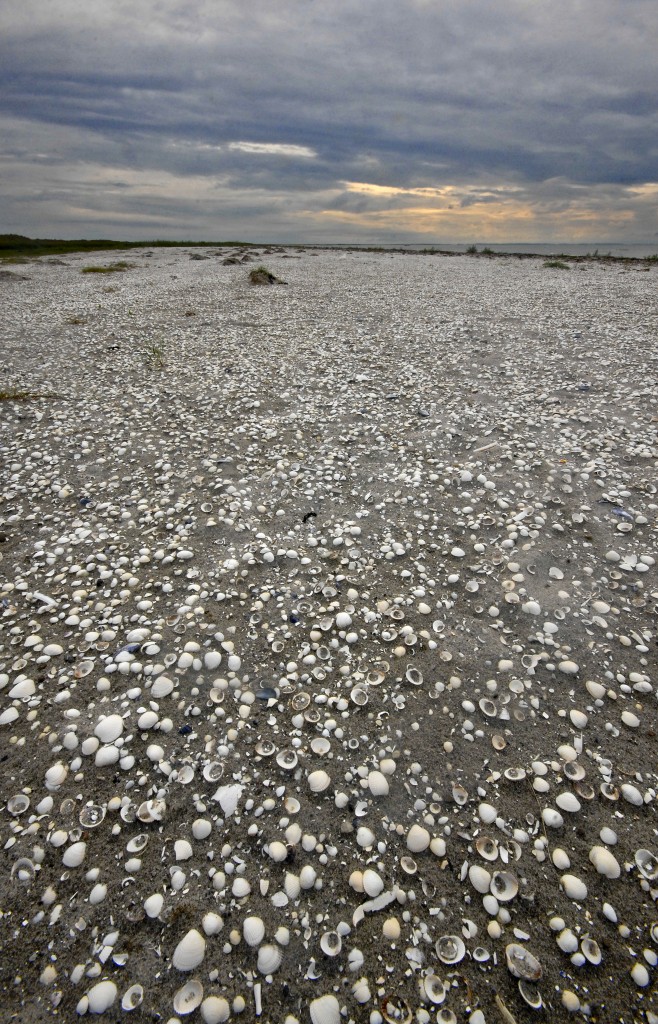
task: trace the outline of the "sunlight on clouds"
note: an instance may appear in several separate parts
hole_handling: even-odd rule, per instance
[[[296,157],[299,158],[317,158],[317,153],[309,147],[291,144],[261,143],[256,143],[241,141],[229,143],[228,149],[255,154]]]

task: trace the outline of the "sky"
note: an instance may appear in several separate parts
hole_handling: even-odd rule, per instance
[[[0,17],[0,231],[41,237],[369,243],[547,241],[658,241],[658,0],[93,0],[1,0]]]

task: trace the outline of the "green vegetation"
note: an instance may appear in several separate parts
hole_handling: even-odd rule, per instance
[[[81,272],[85,274],[105,274],[109,273],[122,272],[135,267],[135,264],[124,261],[117,261],[108,265],[90,266],[82,268]]]
[[[546,268],[562,269],[569,270],[570,268],[568,264],[561,260],[554,259],[545,261],[543,265]]]
[[[7,389],[0,389],[0,401],[26,401],[35,400],[40,398],[55,397],[55,396],[37,392],[33,392],[18,388],[12,387]]]
[[[140,248],[167,248],[180,247],[199,248],[208,247],[217,248],[234,247],[251,248],[256,244],[236,241],[209,242],[154,240],[146,240],[131,242],[107,239],[90,240],[86,239],[67,240],[63,239],[33,239],[19,234],[0,234],[0,261],[15,263],[24,262],[32,257],[65,255],[73,253],[104,251],[122,251]]]
[[[164,369],[166,365],[166,352],[164,343],[155,341],[147,344],[144,350],[144,356],[146,365],[148,369]]]
[[[467,254],[477,254],[478,250],[476,245],[472,244],[466,250]]]
[[[285,284],[286,283],[279,279],[273,274],[263,265],[259,265],[259,266],[251,270],[249,276],[250,284],[259,285]]]

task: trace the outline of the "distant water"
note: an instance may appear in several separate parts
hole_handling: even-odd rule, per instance
[[[596,253],[600,256],[626,257],[639,259],[658,254],[658,238],[655,243],[621,243],[617,242],[589,243],[485,243],[446,243],[440,242],[428,243],[370,243],[337,245],[336,248],[368,248],[382,245],[383,248],[415,250],[435,249],[458,253],[465,253],[471,244],[475,244],[479,252],[485,247],[497,253],[526,254],[537,254],[543,256],[565,255],[576,256],[583,256]]]

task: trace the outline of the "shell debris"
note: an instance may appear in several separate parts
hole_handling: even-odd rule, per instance
[[[230,248],[193,262],[184,246],[131,253],[135,266],[116,292],[80,275],[77,257],[37,262],[2,314],[0,348],[35,402],[3,402],[3,473],[0,480],[0,728],[3,756],[0,834],[7,1011],[17,1018],[150,1013],[162,1019],[361,1021],[527,1019],[529,1011],[646,1020],[658,973],[656,555],[655,263],[639,274],[611,261],[584,261],[557,285],[538,259],[477,260],[437,254]],[[240,262],[249,256],[286,261],[286,289],[250,289]],[[143,359],[143,346],[170,338],[161,369]],[[183,318],[193,292],[197,316]]]

